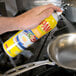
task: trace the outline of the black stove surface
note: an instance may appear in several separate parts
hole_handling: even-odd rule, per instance
[[[48,69],[46,69],[48,70],[41,73],[41,74],[35,76],[75,76],[76,75],[75,72],[71,72],[62,68],[57,67],[55,66],[56,67],[51,67]]]
[[[40,39],[27,49],[28,50],[30,50],[33,55],[31,55],[33,56],[29,58],[21,54],[14,58],[13,59],[14,62],[16,66],[28,63],[35,61],[39,61],[49,59],[47,53],[47,47],[48,43],[54,40],[54,38],[55,38],[60,35],[63,34],[68,33],[75,32],[76,26],[75,28],[75,24],[73,25],[72,25],[68,22],[67,21],[65,18],[66,17],[62,17],[58,23],[57,27],[53,30],[44,36]],[[55,66],[51,66],[45,65],[47,66],[42,66],[29,71],[19,75],[20,76],[76,76],[76,71],[65,69],[56,65]],[[12,68],[13,68],[13,64],[11,63],[9,58],[4,51],[2,47],[2,44],[0,43],[0,48],[1,46],[0,51],[0,73],[3,73],[8,70]],[[0,42],[2,41],[4,42],[5,41],[10,37],[18,31],[13,31],[15,32],[8,32],[4,34],[3,34],[0,36],[2,40],[0,40]],[[73,27],[74,29],[75,30],[70,30],[70,27]]]

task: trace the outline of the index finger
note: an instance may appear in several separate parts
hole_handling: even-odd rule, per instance
[[[52,9],[58,12],[62,12],[61,8],[57,6],[53,6]]]
[[[52,9],[57,11],[58,12],[62,12],[61,8],[58,7],[52,4],[47,4],[49,5],[45,5],[37,7],[35,8],[38,8],[38,13],[39,13],[49,8],[53,8]]]

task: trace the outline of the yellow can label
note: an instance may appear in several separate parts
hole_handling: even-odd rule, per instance
[[[44,35],[49,32],[56,26],[57,22],[52,15],[50,16],[43,21],[41,23],[39,26],[33,29],[32,28],[32,32],[37,36],[35,37],[40,38]]]
[[[34,42],[38,39],[42,37],[44,35],[49,32],[56,26],[57,22],[52,15],[50,16],[40,23],[40,25],[35,28],[31,30],[28,30],[20,31],[17,33],[15,35],[5,42],[4,41],[3,47],[6,53],[11,57],[15,57],[16,56],[24,50],[24,48],[26,48],[33,44],[33,42]]]
[[[24,50],[26,49],[24,48],[26,48],[33,44],[33,42],[34,42],[38,39],[31,30],[26,31],[28,30],[25,30],[21,31],[16,34],[11,38],[4,43],[3,46],[5,51],[9,56],[14,57],[16,56]]]
[[[15,35],[5,42],[4,41],[3,47],[5,51],[10,57],[14,57],[23,51],[17,47],[17,44],[15,44],[13,38],[19,34],[19,33],[23,31],[19,31],[19,32],[15,34]]]

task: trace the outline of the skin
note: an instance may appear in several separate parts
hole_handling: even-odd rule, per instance
[[[0,34],[4,33],[8,31],[21,30],[26,30],[34,28],[38,26],[41,22],[42,21],[46,18],[50,16],[56,9],[57,12],[61,12],[61,9],[58,7],[51,4],[49,4],[47,5],[39,6],[32,9],[18,16],[14,17],[0,17]]]

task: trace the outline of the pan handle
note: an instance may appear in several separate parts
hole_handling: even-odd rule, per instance
[[[19,66],[16,67],[12,69],[7,71],[8,72],[5,72],[4,76],[14,76],[18,75],[22,73],[30,70],[43,65],[55,65],[55,62],[51,62],[48,60],[44,60],[46,61],[42,61],[34,62],[30,63]]]

